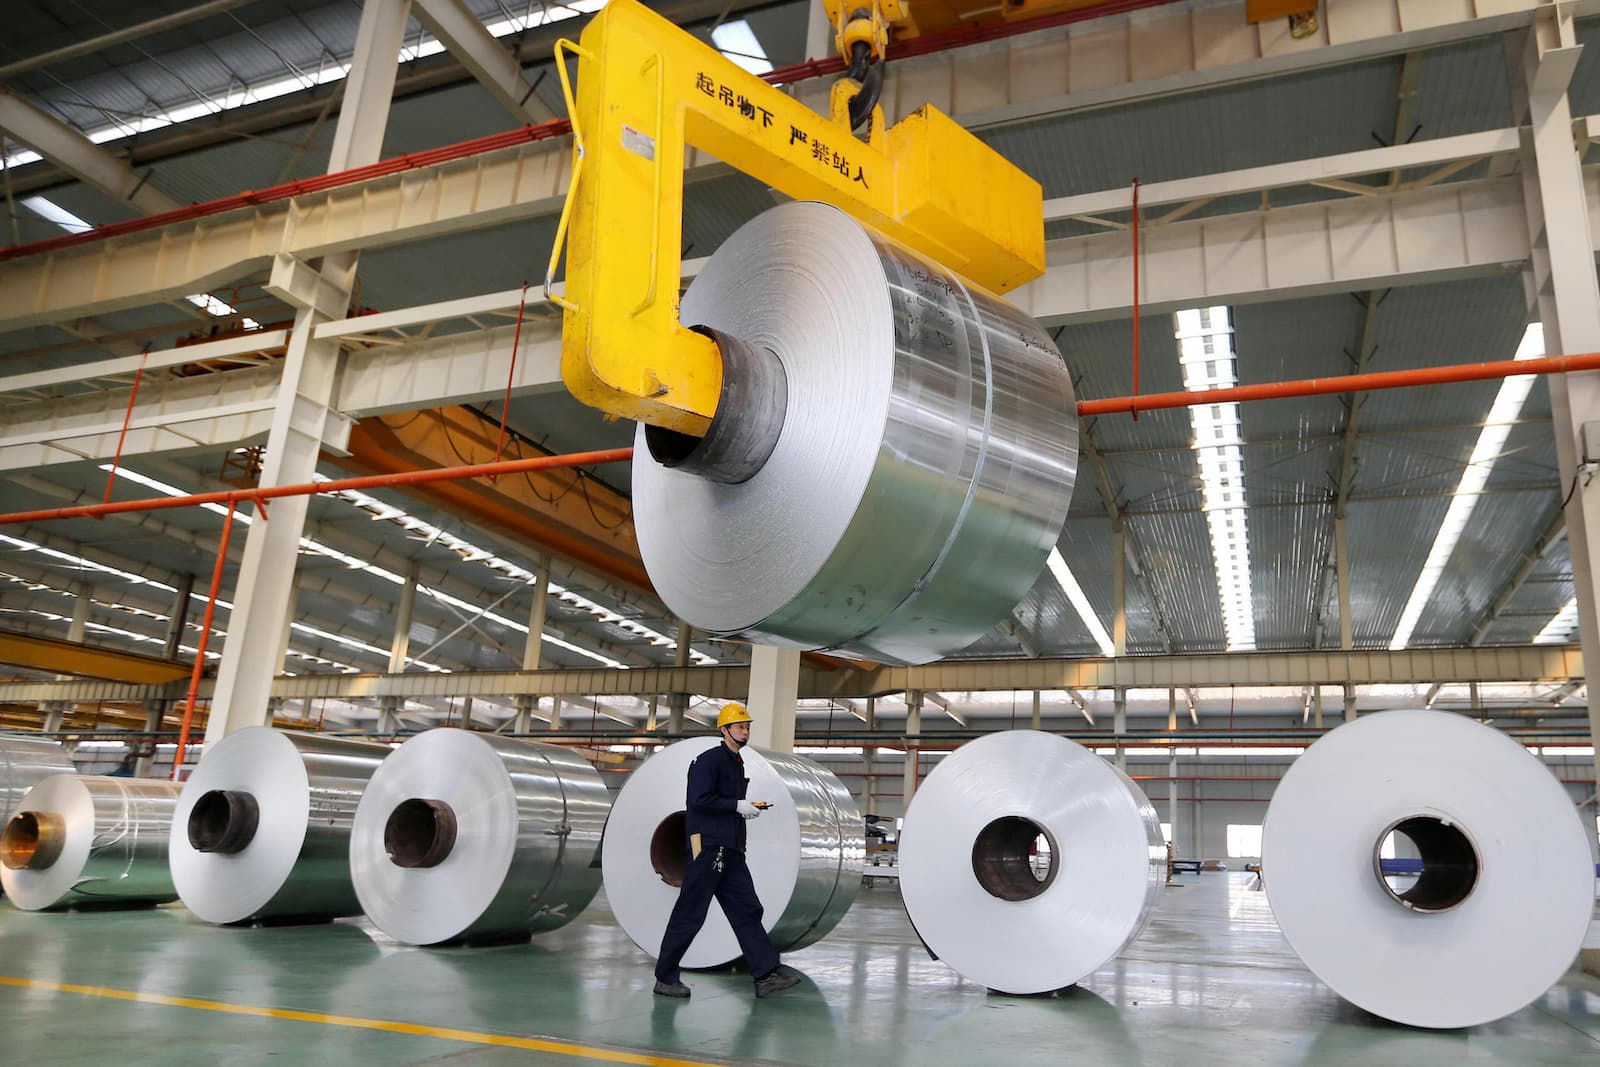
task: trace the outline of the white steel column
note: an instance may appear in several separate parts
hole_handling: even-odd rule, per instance
[[[163,657],[170,660],[177,658],[184,634],[194,581],[193,574],[185,573],[179,576],[173,606],[169,616],[163,652]]]
[[[330,409],[338,376],[340,344],[336,339],[316,341],[312,335],[317,326],[345,314],[355,277],[356,254],[340,253],[325,257],[319,273],[281,256],[269,284],[288,299],[298,297],[299,307],[289,341],[260,484],[265,487],[311,481],[325,434],[339,419]],[[266,514],[258,508],[249,529],[206,736],[213,743],[232,731],[267,722],[267,700],[277,665],[271,657],[284,621],[308,504],[303,496],[275,500]],[[329,173],[378,161],[410,6],[409,0],[366,0],[363,6],[352,69],[348,77],[329,161]]]
[[[1600,295],[1579,157],[1573,142],[1567,88],[1581,49],[1576,45],[1570,12],[1557,7],[1551,19],[1538,22],[1527,35],[1520,58],[1512,55],[1514,113],[1523,121],[1522,179],[1532,247],[1531,261],[1547,355],[1600,351]],[[1585,441],[1585,425],[1600,419],[1600,372],[1548,376],[1562,494],[1567,498],[1565,512],[1586,679],[1600,662],[1600,577],[1595,566],[1600,563],[1600,488],[1581,475],[1591,467],[1586,457],[1600,451],[1600,441]],[[1588,710],[1591,738],[1600,737],[1600,703],[1591,698]],[[1600,951],[1584,951],[1583,968],[1600,974]],[[1599,750],[1594,761],[1600,774]]]
[[[1347,650],[1353,649],[1353,624],[1351,610],[1351,598],[1346,519],[1342,514],[1335,517],[1334,534],[1337,590],[1339,609],[1340,649]],[[1352,411],[1350,418],[1354,420],[1358,397],[1352,400]],[[1354,446],[1352,441],[1347,447]]]
[[[140,756],[136,761],[134,769],[134,776],[140,778],[150,778],[154,765],[158,740],[156,735],[162,724],[164,716],[165,701],[157,699],[146,703],[146,716],[145,729],[150,735],[147,742],[149,746],[149,754]]]
[[[413,619],[417,585],[420,569],[420,561],[413,560],[408,568],[397,608],[387,672],[391,674],[403,673],[408,655],[410,633]]]
[[[1126,770],[1126,751],[1124,747],[1124,737],[1127,731],[1127,688],[1118,686],[1114,691],[1114,706],[1113,729],[1115,737],[1115,764],[1119,770]]]
[[[299,590],[298,584],[293,584],[290,589],[284,615],[276,657],[272,665],[273,676],[284,673],[296,610]]]
[[[563,698],[559,695],[552,698],[552,708],[548,723],[548,728],[552,731],[559,731],[562,727]]]
[[[875,739],[869,736],[863,743],[864,780],[863,791],[863,812],[870,815],[876,814],[876,791],[875,754],[876,746]],[[864,729],[869,735],[876,731],[875,715],[876,698],[868,697],[865,704],[865,714]]]
[[[542,652],[542,633],[546,622],[551,563],[548,554],[543,554],[539,557],[528,625],[529,629],[523,655],[522,670],[529,671],[539,669]]]
[[[1179,803],[1178,758],[1174,751],[1169,757],[1168,768],[1169,788],[1168,792],[1170,837],[1172,844],[1172,855],[1176,855],[1179,837]]]
[[[1119,657],[1126,655],[1127,636],[1126,631],[1126,575],[1127,567],[1125,533],[1120,521],[1114,530],[1113,543],[1113,558],[1111,566],[1113,605],[1113,655]]]
[[[668,735],[676,737],[682,735],[689,697],[689,693],[672,693],[669,699]],[[675,657],[675,666],[680,669],[689,666],[691,657],[693,629],[686,621],[678,619],[678,638]]]
[[[758,644],[754,646],[750,672],[750,684],[747,705],[753,720],[749,743],[760,748],[781,752],[792,752],[794,748],[800,657],[799,650]]]
[[[902,795],[902,814],[908,811],[914,796],[918,782],[918,758],[920,741],[908,741],[906,746]],[[914,737],[921,733],[922,701],[922,692],[917,690],[909,690],[905,695],[907,710],[905,733],[907,737]]]
[[[73,587],[76,594],[73,611],[66,637],[69,642],[82,643],[84,637],[91,608],[93,587],[85,583]],[[53,702],[47,705],[43,729],[47,733],[56,733],[62,729],[65,714],[72,708],[70,702]],[[73,675],[56,675],[57,680],[72,680]]]
[[[822,59],[832,57],[835,53],[835,31],[830,21],[826,7],[822,0],[810,0],[807,24],[806,49],[805,55],[807,59]]]
[[[1042,722],[1041,693],[1039,690],[1033,690],[1032,695],[1031,719],[1030,728],[1036,731],[1041,730]]]
[[[1358,703],[1354,685],[1346,683],[1343,687],[1343,694],[1344,722],[1354,722],[1358,716]]]

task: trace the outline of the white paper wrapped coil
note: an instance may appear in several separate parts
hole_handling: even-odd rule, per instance
[[[1069,739],[1026,729],[981,736],[942,759],[920,786],[905,817],[899,844],[900,888],[910,919],[930,951],[966,978],[1002,992],[1020,994],[1047,992],[1073,985],[1120,953],[1143,930],[1165,882],[1166,851],[1155,811],[1139,787],[1114,766]]]

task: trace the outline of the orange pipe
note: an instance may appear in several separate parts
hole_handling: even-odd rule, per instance
[[[148,343],[141,354],[141,360],[132,384],[129,402],[108,476],[103,502],[110,502],[116,475],[135,405],[149,351]]]
[[[178,780],[184,760],[195,711],[197,695],[203,671],[209,639],[235,513],[236,501],[230,500],[218,547],[217,556],[200,633],[173,765],[172,780]]]
[[[391,473],[304,484],[147,499],[0,514],[0,525],[130,512],[158,510],[215,503],[233,506],[244,500],[255,500],[259,507],[266,499],[334,493],[346,490],[360,490],[464,479],[485,476],[628,461],[632,458],[632,447],[554,456],[542,456],[482,464]]]
[[[1084,417],[1247,401],[1290,398],[1505,378],[1515,376],[1600,370],[1600,352],[1516,361],[1509,360],[1319,378],[1218,389],[1131,396],[1080,402],[1077,406],[1078,416]]]

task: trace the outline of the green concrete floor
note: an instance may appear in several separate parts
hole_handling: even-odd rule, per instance
[[[589,1048],[700,1062],[753,1061],[811,1064],[1229,1064],[1600,1063],[1600,981],[1575,971],[1536,1003],[1499,1023],[1457,1032],[1423,1032],[1387,1024],[1344,1003],[1305,971],[1278,932],[1262,894],[1247,889],[1247,875],[1207,874],[1167,893],[1151,926],[1127,953],[1068,994],[1048,999],[993,996],[926,957],[910,930],[893,887],[865,891],[833,935],[787,960],[811,979],[790,992],[757,1003],[742,974],[689,974],[693,1000],[677,1003],[651,996],[651,961],[618,929],[601,899],[572,926],[529,944],[482,949],[419,950],[393,945],[356,922],[309,928],[223,929],[204,925],[180,909],[102,914],[28,914],[0,904],[0,1016],[5,1062],[20,1064],[257,1064],[271,1062],[414,1064],[586,1063],[581,1052],[492,1047],[466,1040],[359,1028],[353,1024],[268,1018],[60,990],[59,985],[93,986],[146,997],[177,997],[503,1035],[542,1036]]]

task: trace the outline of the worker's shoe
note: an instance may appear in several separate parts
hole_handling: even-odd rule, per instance
[[[680,981],[668,982],[657,980],[654,987],[654,994],[672,998],[685,999],[691,997],[691,991],[689,987]]]
[[[788,989],[798,984],[801,980],[801,976],[796,972],[782,965],[755,981],[755,997],[764,998],[775,993]]]

